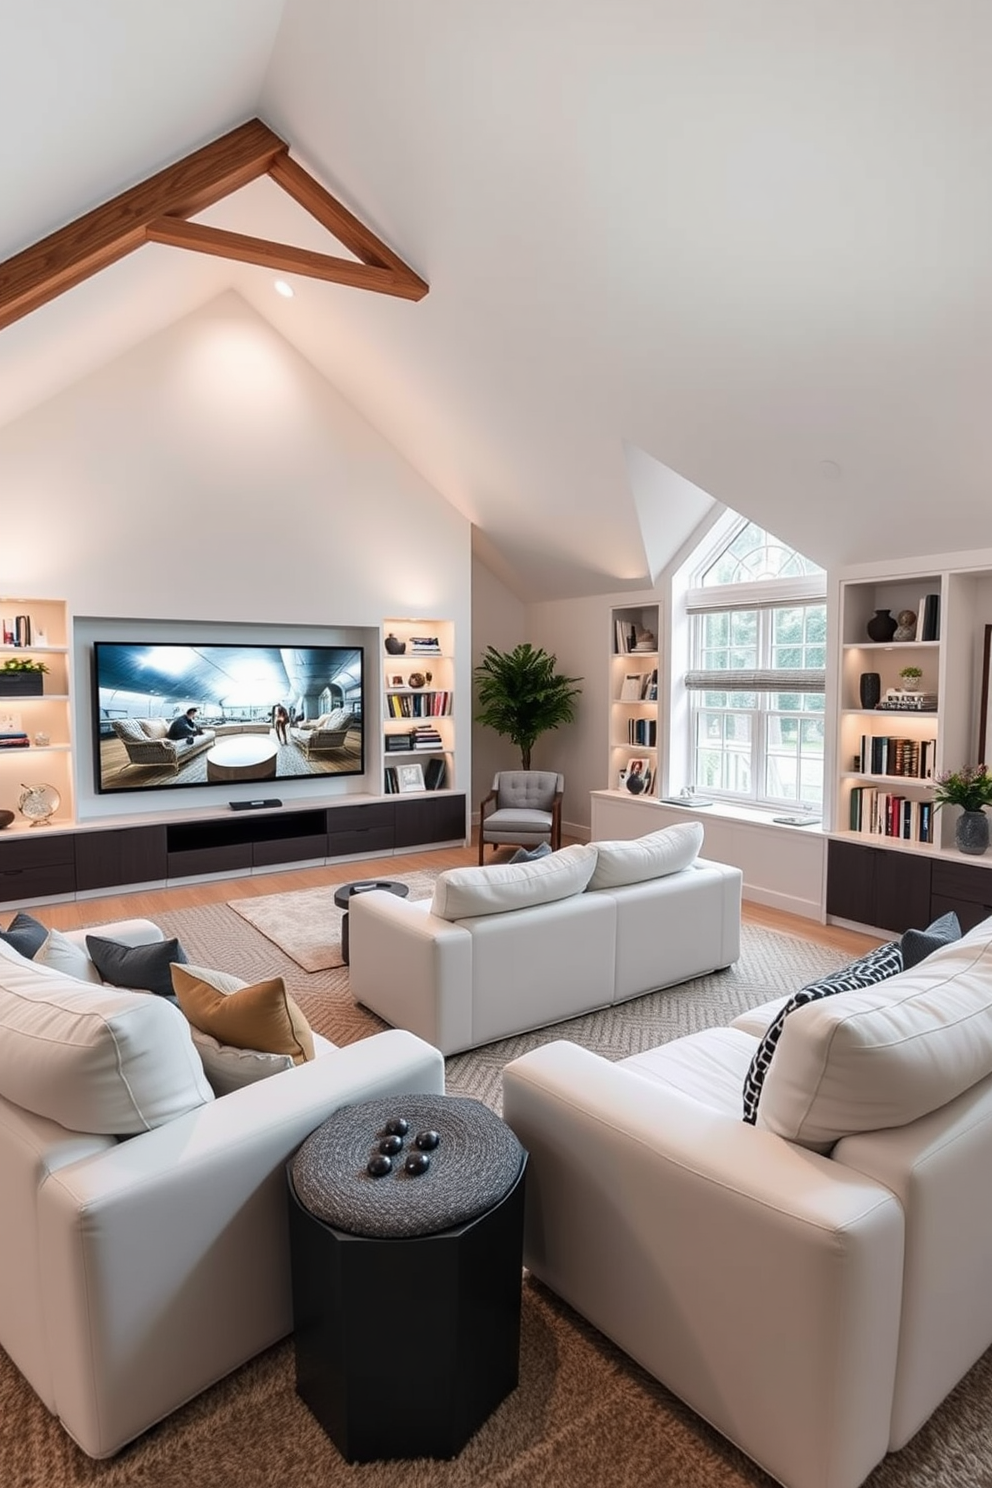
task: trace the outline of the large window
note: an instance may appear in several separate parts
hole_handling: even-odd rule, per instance
[[[689,758],[692,783],[697,791],[759,805],[782,808],[821,807],[823,792],[826,619],[825,572],[754,524],[740,521],[715,553],[711,547],[686,598],[691,656],[686,680],[690,734]]]

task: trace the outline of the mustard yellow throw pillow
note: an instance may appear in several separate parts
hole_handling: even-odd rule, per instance
[[[316,1058],[312,1033],[306,1018],[286,990],[283,977],[278,976],[254,984],[231,986],[236,979],[201,968],[172,964],[173,986],[181,1009],[191,1025],[226,1045],[290,1056],[296,1065]]]

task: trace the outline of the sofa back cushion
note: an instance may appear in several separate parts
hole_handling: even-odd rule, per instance
[[[445,870],[440,874],[435,884],[431,912],[440,918],[453,921],[475,916],[490,915],[557,901],[582,892],[586,887],[596,865],[596,848],[591,845],[573,845],[536,860],[515,864],[499,864]]]
[[[596,842],[597,862],[588,886],[589,890],[612,889],[664,876],[689,867],[697,858],[702,846],[704,831],[701,823],[693,821],[673,825],[631,840],[606,841]]]
[[[992,917],[957,941],[937,950],[912,969],[863,990],[851,991],[800,1008],[785,1019],[775,1056],[766,1075],[758,1113],[758,1124],[813,1150],[826,1151],[842,1136],[904,1125],[949,1102],[992,1072]]]
[[[138,720],[139,726],[146,739],[156,741],[167,739],[169,725],[164,719],[158,718]]]
[[[130,1135],[161,1125],[214,1099],[182,1014],[166,1000],[148,994],[93,986],[30,962],[0,947],[0,1095],[24,1109],[57,1122],[69,1130],[96,1134]]]

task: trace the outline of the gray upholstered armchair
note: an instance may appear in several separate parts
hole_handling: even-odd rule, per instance
[[[547,840],[554,851],[561,847],[561,805],[564,788],[564,776],[555,772],[524,770],[500,771],[494,777],[492,788],[480,805],[479,838],[479,863],[483,864],[485,843],[497,845],[510,844],[532,848]]]

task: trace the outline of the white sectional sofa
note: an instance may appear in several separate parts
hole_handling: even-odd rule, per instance
[[[740,954],[741,871],[698,858],[703,828],[693,821],[636,840],[572,846],[530,862],[449,870],[438,877],[433,899],[411,902],[380,890],[354,897],[350,907],[350,984],[353,998],[394,1026],[411,1030],[447,1055],[523,1031],[551,1024],[731,965]]]
[[[742,1120],[744,1082],[778,1003],[615,1064],[568,1042],[552,1043],[512,1061],[504,1071],[504,1116],[529,1152],[525,1265],[787,1488],[856,1488],[882,1458],[907,1443],[992,1340],[992,929],[992,919],[889,979],[810,1003],[787,1014],[761,1089],[755,1126]]]
[[[292,1329],[285,1163],[307,1135],[340,1106],[392,1093],[444,1091],[443,1061],[438,1051],[408,1033],[393,1030],[341,1049],[314,1035],[317,1057],[216,1097],[182,1012],[163,997],[81,981],[0,946],[0,1345],[87,1455],[105,1457]],[[99,926],[98,934],[130,947],[162,939],[162,931],[145,920]],[[85,932],[72,932],[66,939],[82,947]]]

